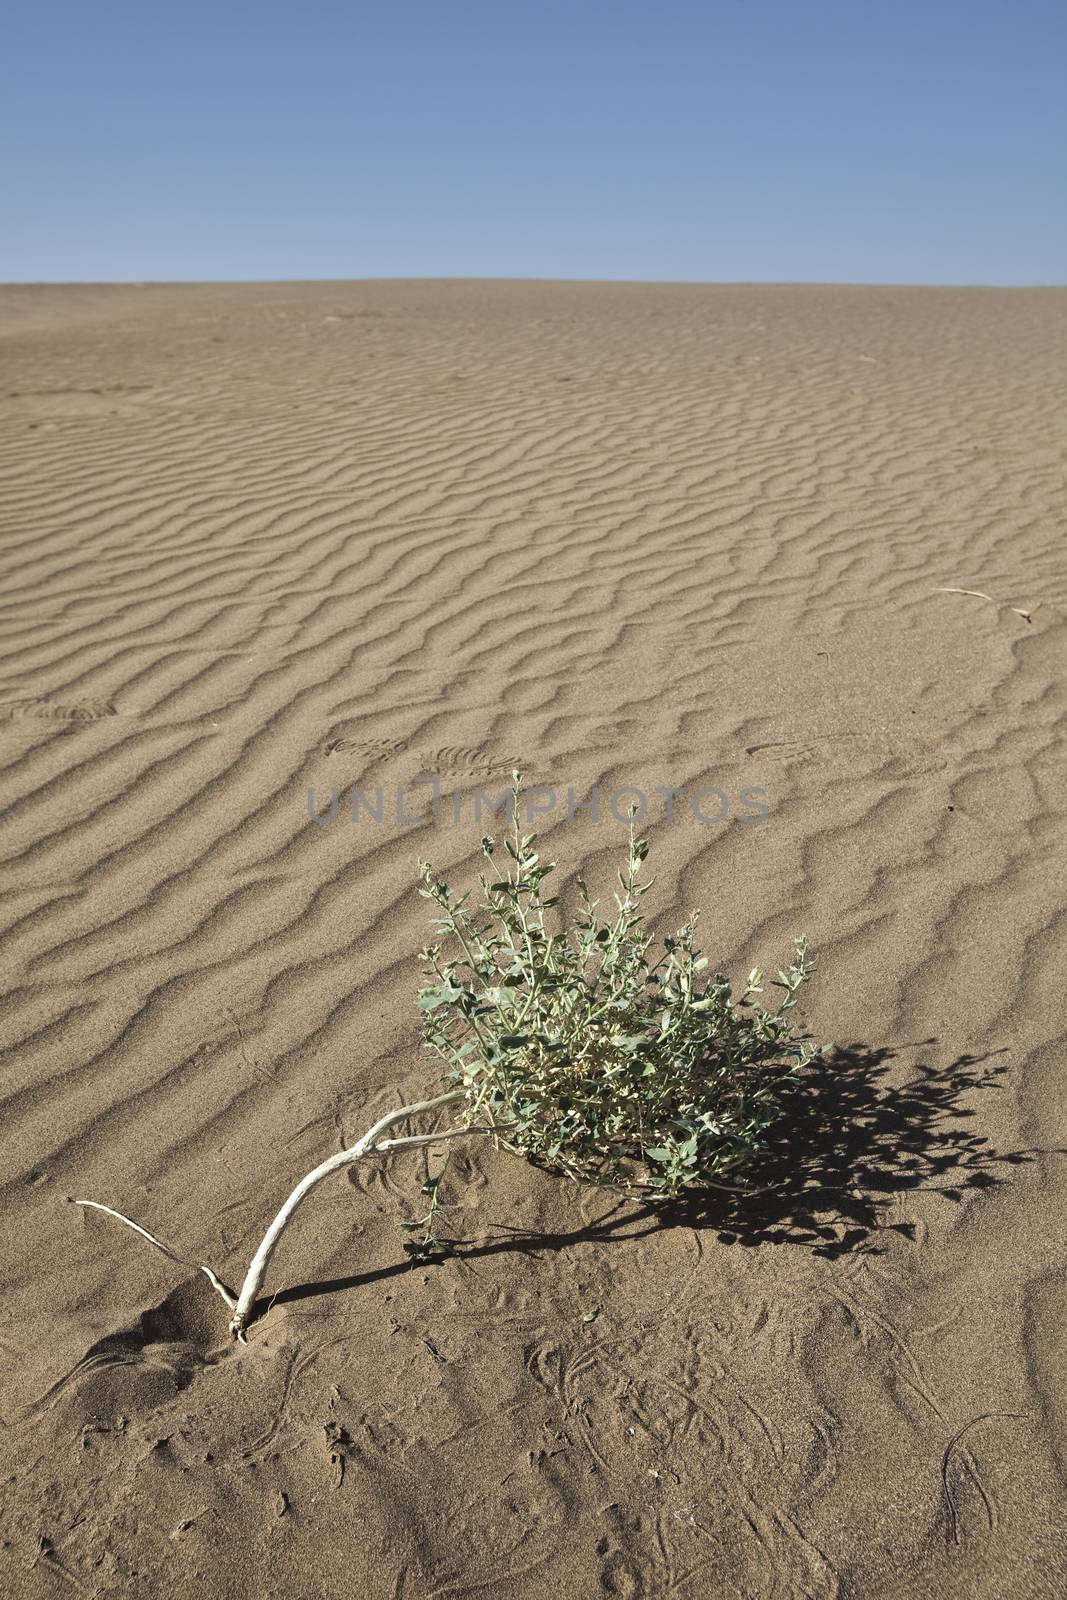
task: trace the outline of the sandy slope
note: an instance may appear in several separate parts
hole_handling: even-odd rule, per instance
[[[5,1594],[423,1600],[478,1596],[1052,1596],[1064,1593],[1067,1504],[1067,1053],[1063,1018],[1067,916],[1067,559],[1064,548],[1064,292],[452,283],[0,289],[2,950],[3,1250],[0,1586]],[[419,853],[470,879],[480,832],[470,801],[518,761],[560,791],[679,788],[673,820],[651,807],[656,918],[704,907],[706,944],[734,975],[776,961],[803,928],[822,962],[806,1016],[841,1053],[798,1094],[761,1201],[665,1226],[482,1149],[457,1161],[447,1188],[461,1253],[436,1270],[406,1270],[396,1219],[415,1214],[421,1167],[409,1157],[322,1190],[277,1258],[271,1286],[284,1290],[243,1350],[224,1343],[224,1311],[205,1281],[62,1199],[79,1192],[119,1206],[233,1279],[290,1181],[389,1106],[432,1087],[413,1002],[426,914],[412,887]],[[620,825],[556,812],[544,825],[558,859],[609,889]],[[309,824],[306,797],[357,784],[384,792],[385,820]],[[766,790],[766,821],[697,822],[690,798],[703,787]],[[422,775],[438,775],[449,807],[434,822]],[[397,787],[428,827],[396,822]]]

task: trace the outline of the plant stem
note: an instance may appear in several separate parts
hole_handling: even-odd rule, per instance
[[[250,1264],[236,1300],[211,1268],[179,1256],[142,1226],[120,1212],[92,1200],[76,1199],[73,1204],[98,1210],[122,1222],[171,1259],[195,1267],[206,1275],[233,1313],[228,1331],[235,1340],[246,1342],[245,1333],[259,1291],[263,1283],[273,1254],[284,1231],[307,1194],[332,1173],[372,1155],[448,1141],[464,1136],[491,1134],[491,1129],[479,1126],[452,1128],[437,1132],[383,1140],[382,1135],[399,1123],[411,1117],[424,1115],[467,1099],[467,1090],[457,1089],[423,1102],[414,1103],[389,1112],[379,1119],[355,1145],[328,1158],[304,1177],[291,1192],[267,1230]]]
[[[232,1338],[243,1341],[247,1324],[256,1298],[265,1278],[271,1258],[282,1234],[307,1194],[332,1173],[359,1161],[371,1153],[383,1133],[407,1117],[428,1113],[466,1098],[466,1090],[455,1090],[431,1100],[410,1105],[386,1114],[353,1146],[329,1158],[304,1177],[287,1198],[267,1230],[250,1264],[240,1291],[229,1328]]]

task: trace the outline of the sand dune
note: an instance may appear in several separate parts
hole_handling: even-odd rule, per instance
[[[1064,551],[1066,291],[456,283],[0,288],[0,798],[2,806],[4,1348],[0,1585],[8,1595],[452,1599],[465,1596],[896,1597],[1064,1593],[1067,1498],[1067,1047],[1067,562]],[[435,1269],[408,1269],[396,1220],[415,1215],[424,1165],[409,1156],[337,1181],[310,1203],[271,1269],[278,1297],[244,1349],[226,1344],[223,1310],[206,1283],[63,1197],[94,1195],[235,1278],[294,1178],[436,1081],[413,1006],[427,917],[413,885],[422,853],[463,883],[477,873],[476,790],[498,793],[516,762],[559,798],[541,826],[562,869],[609,890],[623,833],[606,802],[626,786],[649,796],[657,921],[703,907],[705,945],[732,975],[776,962],[803,929],[820,961],[804,1014],[814,1034],[841,1047],[799,1087],[759,1200],[658,1225],[648,1213],[479,1148],[455,1158],[445,1189],[458,1254]],[[694,796],[724,794],[725,821],[700,820]],[[602,805],[567,818],[566,790]]]

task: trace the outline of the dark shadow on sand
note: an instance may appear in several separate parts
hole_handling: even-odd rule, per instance
[[[854,1044],[838,1047],[806,1068],[786,1089],[767,1153],[748,1170],[745,1187],[736,1193],[702,1189],[668,1204],[622,1199],[598,1222],[560,1234],[496,1227],[491,1236],[452,1242],[448,1254],[468,1260],[504,1253],[540,1254],[590,1241],[621,1242],[676,1225],[714,1232],[722,1243],[748,1247],[791,1244],[832,1259],[862,1248],[872,1254],[885,1247],[877,1241],[888,1231],[910,1238],[913,1225],[890,1220],[894,1196],[931,1189],[957,1202],[1007,1182],[1012,1169],[1048,1152],[1032,1150],[997,1151],[977,1128],[982,1096],[996,1091],[1008,1070],[1005,1049],[983,1056],[961,1055],[945,1068],[920,1062],[907,1070],[898,1061],[902,1050]],[[280,1305],[367,1286],[412,1270],[406,1257],[386,1267],[282,1289],[259,1306]]]

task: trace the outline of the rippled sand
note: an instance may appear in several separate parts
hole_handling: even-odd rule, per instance
[[[6,1594],[384,1600],[504,1597],[1059,1597],[1067,1587],[1067,1254],[1064,1153],[1067,1148],[1067,562],[1064,515],[1067,291],[455,283],[0,289],[0,757],[4,1006],[1,1584]],[[237,1279],[274,1208],[300,1173],[436,1082],[413,1005],[427,914],[413,887],[420,853],[465,885],[477,872],[476,789],[497,795],[517,762],[557,797],[541,830],[568,883],[577,868],[609,894],[623,833],[609,797],[633,786],[648,796],[657,923],[703,906],[705,948],[733,975],[777,964],[801,929],[820,958],[807,1024],[839,1049],[798,1088],[755,1200],[657,1220],[481,1148],[455,1158],[443,1190],[459,1252],[439,1268],[408,1270],[396,1220],[417,1215],[425,1167],[409,1154],[318,1191],[273,1263],[275,1302],[242,1349],[225,1342],[225,1310],[202,1277],[161,1257],[109,1220],[62,1204],[73,1193],[126,1209],[183,1253]],[[383,816],[344,814],[354,785]]]

